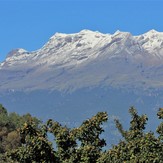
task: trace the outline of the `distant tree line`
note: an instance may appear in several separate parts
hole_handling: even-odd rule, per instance
[[[132,107],[128,110],[131,116],[130,126],[128,130],[124,130],[121,123],[116,118],[115,123],[117,128],[121,134],[123,138],[117,145],[113,145],[111,149],[105,150],[102,148],[106,145],[106,141],[99,136],[104,132],[102,124],[108,120],[108,116],[106,112],[100,112],[91,118],[83,122],[79,127],[71,129],[66,126],[64,126],[54,120],[50,119],[45,123],[43,123],[35,117],[33,117],[29,114],[23,115],[21,116],[15,113],[8,113],[6,109],[1,105],[0,106],[0,162],[15,163],[163,163],[163,121],[156,129],[157,135],[152,132],[145,132],[145,126],[148,119],[146,115],[138,115],[136,109]],[[161,107],[158,111],[157,115],[160,120],[163,119],[163,110]],[[47,138],[50,133],[54,136],[54,141],[57,147],[54,147],[52,142]]]

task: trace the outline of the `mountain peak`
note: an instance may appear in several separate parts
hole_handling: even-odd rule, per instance
[[[22,54],[22,53],[26,53],[27,51],[26,50],[21,48],[19,48],[11,50],[8,54],[7,57],[9,57]]]
[[[150,30],[142,35],[145,35],[149,37],[157,36],[161,36],[163,33],[161,32],[155,31],[157,30],[151,29],[153,30]]]
[[[141,78],[147,82],[149,81],[149,86],[157,86],[163,87],[162,80],[160,83],[152,81],[156,71],[153,71],[146,79],[146,76],[142,76],[144,71],[144,66],[154,69],[154,66],[161,65],[163,61],[163,33],[152,30],[145,34],[138,36],[133,36],[128,32],[117,31],[113,34],[104,34],[96,31],[86,30],[79,31],[81,32],[71,34],[57,33],[51,37],[49,41],[41,48],[30,53],[23,49],[16,49],[11,51],[5,61],[0,64],[0,75],[3,76],[0,80],[0,89],[31,89],[29,90],[42,89],[65,90],[71,88],[75,90],[80,88],[96,86],[102,83],[102,86],[107,86],[117,82],[117,85],[132,85],[134,79],[138,84],[142,84],[137,79]],[[133,75],[132,81],[128,80],[129,75]],[[159,73],[162,74],[162,70],[161,67]]]
[[[131,36],[131,33],[130,32],[126,32],[118,30],[112,35],[115,36]]]
[[[87,30],[89,29],[85,29],[83,30],[82,30],[78,33],[83,34],[96,33],[101,33],[97,31]]]
[[[154,29],[150,30],[146,33],[160,33]]]
[[[83,34],[86,35],[99,33],[98,34],[100,33],[101,35],[101,33],[97,31],[87,30],[89,29],[85,29],[83,30],[79,31],[81,32],[75,33],[71,33],[69,34],[57,32],[50,38],[63,37],[65,37],[71,35]]]
[[[50,39],[51,40],[58,38],[66,37],[67,35],[68,34],[56,32]]]

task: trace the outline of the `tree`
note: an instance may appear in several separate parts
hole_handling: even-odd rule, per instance
[[[106,144],[105,140],[100,138],[101,133],[105,131],[104,130],[101,125],[108,120],[108,116],[106,112],[100,112],[98,113],[90,119],[83,122],[83,123],[77,130],[77,138],[81,143],[81,145],[79,149],[78,148],[78,152],[80,156],[79,162],[84,163],[95,163],[101,155],[102,149]]]
[[[160,122],[162,123],[158,126],[157,130],[156,130],[159,135],[159,138],[162,142],[163,140],[163,122]],[[160,108],[157,114],[157,115],[159,119],[163,119],[163,108]]]
[[[77,128],[70,129],[66,126],[63,126],[59,123],[51,119],[47,121],[47,123],[38,125],[33,119],[27,121],[24,125],[19,131],[21,145],[17,148],[12,147],[11,150],[6,153],[6,158],[13,162],[30,163],[42,162],[57,163],[132,163],[141,163],[150,162],[159,163],[163,162],[163,143],[162,139],[163,129],[163,123],[160,124],[157,129],[158,136],[152,132],[145,132],[145,126],[148,120],[147,115],[138,115],[138,114],[135,108],[131,107],[129,110],[131,117],[130,126],[128,130],[124,130],[122,125],[116,118],[115,123],[117,128],[121,134],[123,138],[117,145],[113,145],[111,149],[104,151],[103,148],[106,144],[105,140],[99,137],[103,131],[104,132],[102,124],[108,120],[108,116],[106,112],[100,112],[91,118],[85,121]],[[15,139],[15,135],[14,130],[8,134],[6,141],[11,142]],[[53,144],[48,138],[49,133],[53,134],[54,138],[55,148],[53,148]],[[160,108],[157,115],[159,119],[163,119],[163,109]]]
[[[132,107],[129,111],[131,115],[132,120],[131,118],[130,126],[129,130],[125,131],[122,126],[120,122],[117,120],[115,120],[117,129],[118,129],[122,136],[123,136],[124,140],[121,140],[118,145],[113,146],[112,149],[111,149],[104,153],[98,161],[100,163],[109,163],[114,162],[118,163],[123,162],[133,162],[137,163],[142,162],[159,162],[157,163],[163,162],[163,144],[159,138],[155,137],[154,133],[150,132],[146,133],[144,131],[146,123],[148,119],[146,115],[139,116],[137,113],[136,109]],[[162,127],[161,129],[159,128],[158,132],[162,132]],[[160,115],[160,111],[158,114]]]
[[[44,163],[51,162],[56,162],[57,160],[55,157],[55,153],[53,150],[52,144],[47,138],[47,130],[45,126],[41,126],[40,128],[37,128],[35,123],[33,122],[27,123],[25,123],[23,127],[20,131],[22,146],[17,149],[10,151],[12,152],[7,153],[7,157],[11,158],[11,160],[26,163],[40,162]]]
[[[2,104],[0,104],[0,114],[7,114],[7,110],[4,108]]]
[[[66,162],[64,163],[73,162],[71,163],[76,162],[76,156],[75,158],[76,152],[76,146],[77,146],[75,134],[75,130],[71,130],[65,126],[63,126],[57,122],[54,121],[50,119],[47,123],[48,131],[54,135],[55,141],[57,148],[57,152],[56,150],[57,157],[59,162]]]
[[[40,122],[37,118],[33,117],[29,114],[28,114],[21,116],[13,112],[14,113],[8,113],[6,108],[4,108],[0,103],[0,160],[2,160],[2,156],[3,156],[5,152],[10,151],[13,149],[15,149],[21,146],[21,139],[19,130],[25,122],[30,122],[31,120],[34,121],[36,126],[38,126]],[[8,160],[7,162],[9,162]]]
[[[29,123],[24,125],[24,126],[20,131],[22,146],[15,150],[9,152],[7,156],[11,158],[12,160],[20,162],[26,162],[30,163],[35,162],[45,162],[68,163],[95,163],[100,156],[101,155],[102,147],[106,144],[104,139],[100,139],[100,134],[104,131],[101,126],[103,122],[107,121],[107,114],[102,112],[88,120],[84,121],[82,125],[78,128],[70,129],[65,126],[63,126],[57,122],[50,119],[45,125],[40,126],[40,128],[35,128],[33,123]],[[52,144],[47,137],[48,133],[52,133],[54,136],[57,149],[55,150],[53,149]],[[76,143],[80,141],[82,143]]]

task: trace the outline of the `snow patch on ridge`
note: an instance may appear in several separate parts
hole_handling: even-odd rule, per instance
[[[159,32],[155,30],[151,30],[149,31],[144,34],[137,36],[135,36],[135,37],[143,48],[148,51],[151,55],[153,55],[157,57],[163,57],[163,32]]]
[[[145,50],[151,55],[159,57],[163,55],[163,33],[152,30],[144,34],[137,36],[132,36],[131,33],[127,32],[116,31],[114,34],[104,34],[97,31],[83,30],[78,33],[69,34],[59,33],[54,34],[44,46],[36,51],[30,52],[30,53],[23,49],[16,49],[11,51],[4,62],[0,64],[1,67],[5,65],[14,65],[29,62],[34,65],[47,64],[51,65],[58,64],[68,64],[72,65],[81,63],[87,60],[95,58],[100,55],[102,51],[109,55],[114,56],[114,54],[119,54],[121,51],[126,49],[126,52],[132,56],[140,51],[141,54]]]
[[[104,86],[123,86],[127,87],[135,85],[140,86],[145,83],[149,86],[163,87],[163,75],[162,71],[163,53],[163,33],[152,30],[142,35],[134,36],[128,32],[117,31],[113,34],[104,34],[97,31],[83,30],[78,33],[68,34],[58,33],[54,34],[44,46],[36,51],[30,52],[23,49],[17,49],[10,52],[5,61],[0,64],[0,89],[4,88],[7,89],[26,89],[30,90],[39,89],[43,89],[62,90],[71,89],[71,90],[85,87],[101,85]],[[157,79],[155,76],[157,73]]]

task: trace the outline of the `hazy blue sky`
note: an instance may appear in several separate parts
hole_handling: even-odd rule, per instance
[[[10,50],[17,48],[23,48],[29,51],[35,50],[39,48],[56,32],[71,33],[79,32],[80,30],[85,29],[96,30],[105,33],[113,33],[117,30],[128,31],[135,35],[141,34],[151,29],[154,29],[159,31],[163,31],[163,0],[111,0],[44,0],[0,0],[0,61],[2,61]]]

